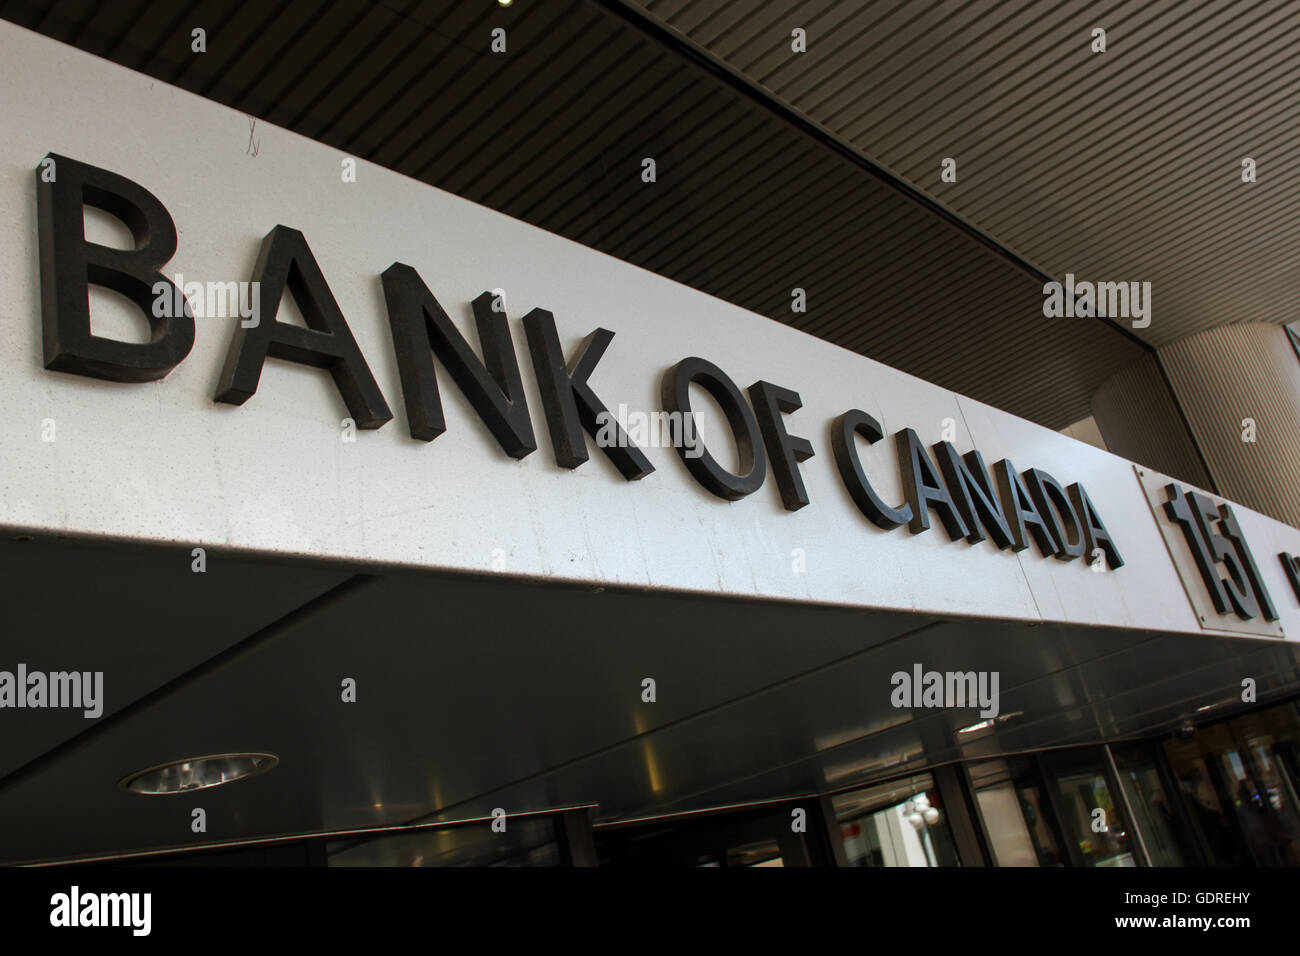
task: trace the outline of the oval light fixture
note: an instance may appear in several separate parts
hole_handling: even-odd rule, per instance
[[[184,793],[218,786],[266,772],[278,765],[278,757],[265,753],[236,753],[204,756],[173,761],[130,774],[119,781],[119,787],[129,792],[151,795]]]

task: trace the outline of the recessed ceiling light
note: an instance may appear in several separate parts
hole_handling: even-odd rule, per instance
[[[272,754],[260,753],[242,753],[211,755],[174,761],[130,774],[119,782],[119,787],[127,791],[142,794],[173,794],[211,788],[265,772],[278,765],[278,758]]]

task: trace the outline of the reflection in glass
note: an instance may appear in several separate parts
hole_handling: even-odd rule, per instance
[[[1076,840],[1084,865],[1099,867],[1134,867],[1136,863],[1130,851],[1128,836],[1102,771],[1092,769],[1057,774],[1055,781],[1061,801],[1065,824]]]
[[[1112,748],[1120,783],[1136,818],[1136,823],[1152,866],[1182,866],[1197,863],[1186,849],[1185,829],[1181,824],[1160,776],[1154,755],[1146,745]]]
[[[971,782],[996,866],[1060,866],[1064,864],[1037,775],[1030,761],[1020,758],[980,762],[970,768]]]
[[[1300,744],[1300,726],[1294,701],[1198,729],[1194,734],[1166,741],[1165,749],[1207,861],[1218,866],[1300,866],[1300,804],[1296,792],[1297,749]]]
[[[553,822],[545,818],[510,819],[505,833],[494,832],[486,823],[450,828],[417,831],[333,841],[327,844],[326,850],[328,866],[479,866],[544,867],[561,865],[561,856]]]
[[[1195,740],[1171,739],[1164,744],[1171,768],[1178,782],[1182,799],[1206,864],[1214,866],[1247,866],[1250,862],[1237,836],[1235,819],[1225,809],[1225,799],[1221,797],[1220,790]]]
[[[960,865],[951,836],[947,817],[932,777],[927,773],[910,778],[831,797],[839,827],[849,866],[919,867]]]

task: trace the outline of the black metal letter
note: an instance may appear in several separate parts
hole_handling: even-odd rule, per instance
[[[1052,534],[1058,544],[1054,557],[1069,562],[1083,554],[1085,546],[1085,536],[1078,516],[1065,490],[1053,476],[1037,468],[1030,468],[1023,473],[1029,490],[1040,513],[1049,525]]]
[[[905,502],[897,508],[890,507],[878,496],[867,477],[857,453],[855,436],[859,434],[873,444],[883,438],[883,430],[875,418],[862,410],[852,409],[839,416],[831,425],[831,439],[834,456],[842,479],[854,502],[867,518],[883,530],[891,530],[911,521],[913,514],[911,505]]]
[[[702,358],[687,357],[665,372],[661,385],[661,400],[666,410],[686,416],[691,415],[689,387],[693,382],[704,388],[721,406],[736,442],[742,470],[740,475],[732,474],[720,466],[704,446],[696,428],[688,429],[694,441],[680,445],[677,450],[691,475],[709,492],[727,500],[738,500],[758,490],[764,481],[766,468],[759,429],[753,413],[739,389],[721,369]]]
[[[968,536],[969,531],[939,472],[931,461],[915,431],[910,428],[905,428],[895,434],[900,470],[907,499],[911,506],[913,513],[909,526],[910,533],[919,534],[929,528],[928,509],[935,508],[951,540]]]
[[[610,331],[599,327],[587,337],[569,371],[562,351],[552,312],[535,308],[522,319],[551,437],[556,463],[563,468],[576,468],[589,459],[583,429],[595,439],[603,427],[612,431],[612,443],[602,448],[626,480],[638,480],[654,471],[654,467],[633,443],[589,384],[589,378],[614,336]]]
[[[1278,556],[1283,566],[1285,573],[1298,601],[1300,601],[1300,558],[1282,551]]]
[[[806,438],[791,435],[786,431],[782,414],[796,411],[803,405],[797,392],[760,380],[749,387],[748,391],[755,410],[767,453],[771,461],[783,504],[787,511],[796,511],[808,504],[809,499],[797,465],[815,454],[811,444]]]
[[[1070,484],[1068,489],[1084,534],[1087,560],[1091,561],[1091,557],[1095,549],[1101,548],[1111,569],[1117,569],[1123,566],[1124,562],[1113,540],[1081,483]]]
[[[431,351],[436,355],[508,456],[521,460],[537,448],[506,315],[492,310],[493,293],[484,292],[471,303],[484,358],[481,363],[413,267],[395,262],[381,276],[412,438],[430,442],[446,429]]]
[[[969,529],[968,542],[976,543],[984,539],[980,524],[987,530],[995,545],[1002,550],[1012,545],[1011,531],[979,450],[969,452],[962,458],[950,442],[942,441],[932,446],[948,487]]]
[[[1253,619],[1259,612],[1259,607],[1250,589],[1245,570],[1240,562],[1230,541],[1213,526],[1220,516],[1219,510],[1208,496],[1189,490],[1185,496],[1190,505],[1194,520],[1208,549],[1211,562],[1222,561],[1228,571],[1228,578],[1220,577],[1221,584],[1235,614],[1243,620]],[[1218,577],[1217,569],[1212,572]]]
[[[265,360],[269,356],[329,371],[358,429],[378,429],[393,416],[366,363],[301,231],[277,224],[264,238],[252,277],[257,298],[259,319],[254,327],[236,326],[214,400],[240,406],[256,393]],[[286,286],[292,294],[307,325],[306,329],[278,321],[276,317]]]
[[[1257,601],[1259,608],[1266,620],[1273,621],[1278,620],[1278,615],[1241,529],[1230,506],[1226,504],[1219,505],[1220,523],[1224,536],[1231,543]]]
[[[1004,513],[1008,519],[1013,541],[1012,551],[1020,552],[1028,547],[1027,531],[1031,534],[1041,554],[1045,556],[1056,555],[1060,550],[1060,545],[1054,535],[1053,527],[1044,520],[1010,459],[1002,459],[993,467],[1004,504]]]
[[[52,153],[45,158],[54,162],[55,177],[47,182],[41,166],[36,167],[43,337],[45,368],[118,382],[146,382],[163,378],[188,355],[195,337],[194,320],[187,302],[174,283],[157,271],[174,255],[177,243],[176,228],[167,210],[152,193],[123,176]],[[142,309],[152,333],[149,343],[127,343],[91,334],[88,291],[91,283],[120,293]],[[84,234],[84,205],[98,208],[124,222],[134,237],[135,249],[123,250],[88,242]],[[168,308],[155,311],[159,283]]]
[[[1162,505],[1167,516],[1181,527],[1188,545],[1216,611],[1221,614],[1229,610],[1228,600],[1223,581],[1218,573],[1214,556],[1210,551],[1203,532],[1201,523],[1193,513],[1191,491],[1185,498],[1179,485],[1175,483],[1170,483],[1164,487],[1169,499]]]

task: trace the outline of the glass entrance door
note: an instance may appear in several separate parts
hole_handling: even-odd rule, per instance
[[[1164,746],[1207,859],[1217,866],[1300,866],[1300,799],[1296,798],[1300,729],[1295,704],[1285,704],[1198,730],[1193,736],[1170,739]]]
[[[1048,794],[1066,836],[1073,865],[1101,867],[1132,867],[1137,865],[1132,845],[1131,824],[1121,812],[1119,796],[1113,791],[1106,767],[1105,755],[1100,747],[1082,750],[1044,754],[1042,761]]]
[[[947,810],[931,773],[916,776],[834,796],[832,802],[842,841],[847,865],[861,867],[928,867],[961,865],[950,829]]]
[[[993,860],[999,866],[1065,866],[1068,862],[1061,852],[1062,839],[1051,811],[1042,781],[1033,761],[1025,757],[1010,757],[977,763],[969,768],[970,782],[979,810]]]
[[[1195,825],[1187,816],[1177,797],[1176,787],[1165,773],[1161,763],[1158,744],[1151,740],[1127,744],[1115,745],[1111,748],[1119,781],[1133,815],[1151,866],[1172,866],[1205,865],[1197,855],[1192,829]]]

